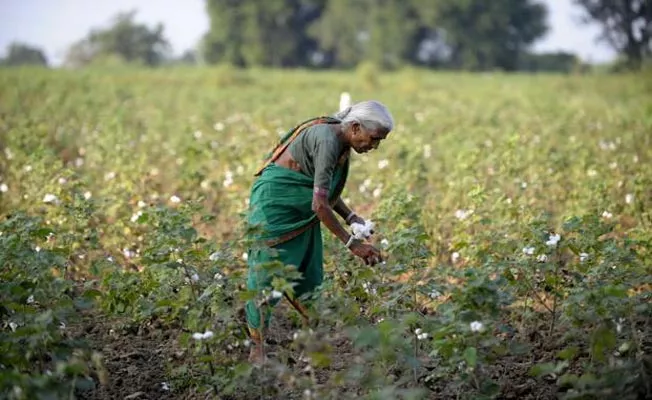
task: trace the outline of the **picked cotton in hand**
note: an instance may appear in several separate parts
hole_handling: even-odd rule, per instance
[[[359,240],[364,239],[368,239],[373,233],[374,223],[370,221],[365,221],[365,225],[358,223],[352,223],[351,226],[353,233],[354,237]]]

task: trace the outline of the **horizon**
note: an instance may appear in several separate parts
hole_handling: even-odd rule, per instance
[[[56,9],[46,0],[24,0],[19,3],[9,0],[0,0],[0,10],[4,16],[3,23],[0,27],[0,56],[4,56],[10,43],[19,42],[39,48],[44,52],[50,66],[59,67],[62,63],[67,49],[75,42],[86,36],[91,29],[107,27],[116,13],[136,10],[136,22],[152,26],[160,22],[164,27],[164,34],[171,44],[171,56],[177,56],[190,49],[194,49],[199,40],[209,28],[209,19],[202,0],[186,0],[183,7],[177,7],[179,3],[172,0],[116,0],[110,3],[93,3],[80,0],[59,0]],[[564,51],[576,54],[583,62],[592,64],[610,62],[618,56],[608,45],[596,42],[601,31],[595,24],[585,25],[577,23],[582,9],[573,5],[570,0],[544,0],[549,12],[548,17],[549,32],[530,48],[535,53]],[[80,23],[73,22],[82,19]]]

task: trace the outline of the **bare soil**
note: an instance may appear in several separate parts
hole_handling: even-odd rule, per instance
[[[156,323],[138,327],[122,327],[119,320],[95,314],[87,314],[79,325],[71,327],[75,335],[88,341],[92,348],[102,353],[110,382],[104,386],[98,385],[94,390],[77,393],[77,398],[85,400],[146,399],[257,399],[266,398],[301,399],[303,394],[289,389],[282,383],[277,381],[273,373],[252,376],[263,389],[257,395],[241,393],[237,396],[216,396],[206,389],[189,386],[183,387],[174,387],[170,379],[170,372],[173,367],[191,363],[178,341],[180,329],[159,327]],[[499,383],[500,389],[499,399],[539,400],[559,398],[562,389],[558,388],[554,379],[542,379],[529,376],[530,368],[536,363],[553,361],[560,348],[552,341],[543,339],[542,326],[529,332],[532,348],[522,356],[506,356],[497,360],[485,372]],[[269,356],[290,366],[297,377],[308,376],[301,354],[293,354],[288,349],[298,323],[288,318],[289,308],[279,305],[274,312],[273,327],[266,341]],[[326,339],[333,355],[329,368],[311,371],[321,385],[328,382],[334,375],[349,368],[356,355],[352,345],[343,335],[334,332]],[[427,399],[457,399],[461,389],[450,382],[426,382],[424,378],[432,368],[425,359],[425,365],[418,378],[429,391]],[[338,389],[346,398],[354,398],[358,388],[345,383]],[[232,354],[243,361],[247,360],[248,348],[233,348]],[[579,372],[579,362],[570,367]],[[172,388],[166,389],[163,383]]]

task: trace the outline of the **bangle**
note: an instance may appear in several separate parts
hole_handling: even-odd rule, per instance
[[[354,239],[355,239],[354,235],[350,235],[350,236],[345,246],[349,249],[352,244]]]
[[[357,216],[358,215],[354,212],[352,210],[348,216],[347,216],[345,220],[347,224],[350,224],[350,220],[355,216]]]

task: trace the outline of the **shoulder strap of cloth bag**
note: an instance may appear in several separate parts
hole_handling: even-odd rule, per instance
[[[276,160],[295,139],[308,127],[319,124],[336,124],[342,122],[335,118],[327,116],[319,116],[321,117],[312,118],[298,125],[289,131],[281,138],[279,143],[275,147],[270,154],[267,155],[263,164],[253,176],[259,176],[268,165]]]

